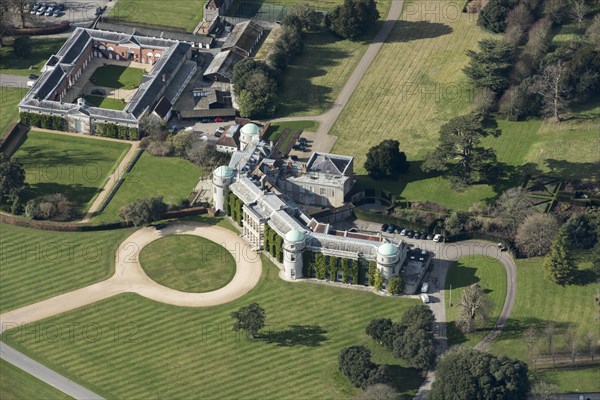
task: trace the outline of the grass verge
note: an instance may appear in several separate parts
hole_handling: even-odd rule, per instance
[[[0,360],[0,399],[5,400],[40,399],[49,400],[54,400],[71,399],[70,397],[11,364],[3,360]]]

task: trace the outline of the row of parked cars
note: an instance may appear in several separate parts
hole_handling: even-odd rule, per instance
[[[41,16],[41,15],[58,17],[61,16],[65,6],[64,3],[55,3],[37,2],[30,5],[30,14],[35,15]]]
[[[432,240],[435,242],[439,242],[442,238],[440,234],[435,234],[417,231],[414,231],[410,229],[397,226],[393,224],[383,224],[381,227],[381,231],[384,232],[398,234],[409,237],[410,238],[426,240]]]
[[[294,144],[292,148],[295,150],[304,152],[308,152],[309,150],[310,145],[307,140],[306,138],[300,137],[297,142],[298,143]]]

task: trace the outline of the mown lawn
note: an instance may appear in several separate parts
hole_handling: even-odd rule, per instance
[[[43,67],[50,56],[56,53],[64,43],[66,39],[62,38],[56,39],[38,39],[32,40],[32,45],[31,54],[26,58],[20,58],[14,55],[13,46],[8,46],[0,47],[0,73],[27,76],[31,74],[39,75]],[[28,68],[33,67],[33,69]]]
[[[85,100],[93,106],[96,107],[115,110],[123,110],[127,104],[120,100],[108,97],[99,96],[91,95],[85,95]]]
[[[330,108],[366,50],[371,39],[379,29],[381,23],[377,23],[365,36],[364,39],[359,41],[341,40],[326,32],[305,33],[304,51],[287,66],[279,93],[280,104],[277,112],[278,116],[290,116],[313,115],[321,114]],[[386,17],[390,4],[388,0],[378,2],[378,8],[381,18]]]
[[[463,344],[472,347],[483,339],[493,327],[502,309],[505,299],[507,282],[505,270],[500,262],[493,258],[485,256],[463,256],[449,268],[445,284],[445,297],[448,343],[450,345]],[[455,324],[460,302],[462,291],[473,284],[477,284],[483,289],[493,306],[487,325],[483,328],[471,334],[464,335]]]
[[[592,391],[596,392],[600,391],[600,367],[597,365],[578,367],[579,368],[569,367],[565,367],[553,369],[541,369],[533,371],[531,375],[535,380],[540,380],[557,385],[559,393],[575,393],[588,392]]]
[[[265,135],[264,139],[276,142],[279,138],[284,129],[289,128],[292,135],[296,130],[304,130],[314,132],[318,129],[319,123],[315,121],[286,121],[284,122],[278,122],[271,124],[268,130]]]
[[[207,292],[221,288],[231,281],[236,271],[235,261],[231,254],[223,247],[216,243],[201,237],[186,235],[175,235],[162,238],[145,246],[140,255],[140,262],[147,275],[155,281],[165,286],[185,292]]]
[[[501,335],[492,343],[491,350],[495,353],[518,358],[530,363],[530,358],[522,338],[522,332],[532,325],[541,332],[548,323],[552,322],[556,325],[559,336],[557,340],[560,352],[566,352],[564,345],[564,333],[571,325],[576,328],[579,336],[582,337],[591,331],[598,334],[597,318],[598,314],[597,307],[594,303],[594,296],[600,288],[599,283],[593,283],[594,277],[590,270],[589,252],[578,252],[576,255],[581,273],[581,284],[563,287],[545,279],[543,271],[543,258],[521,259],[516,260],[517,268],[517,288],[516,302],[507,326]],[[575,381],[571,381],[572,388],[568,389],[563,386],[563,391],[574,391],[576,387],[581,391],[599,391],[598,380],[595,387],[582,387]],[[538,344],[540,354],[538,358],[549,358],[542,337]],[[560,378],[566,385],[569,381],[565,378]]]
[[[105,184],[107,179],[130,148],[129,144],[117,142],[105,141],[83,137],[77,137],[45,132],[29,131],[27,137],[14,156],[23,164],[26,174],[26,182],[30,184],[32,198],[47,194],[62,193],[70,200],[76,202],[79,210],[83,212],[88,209],[96,195]]]
[[[462,191],[456,191],[440,174],[423,174],[420,169],[424,154],[435,147],[439,138],[439,128],[451,118],[471,111],[475,91],[461,71],[468,61],[465,51],[476,48],[478,40],[491,36],[477,26],[476,19],[471,15],[452,11],[461,9],[464,3],[460,1],[441,2],[405,1],[405,11],[331,131],[337,138],[333,152],[355,156],[355,172],[365,174],[364,163],[368,149],[386,139],[397,139],[411,164],[411,171],[397,181],[374,181],[364,175],[358,177],[361,186],[383,188],[412,201],[430,201],[457,210],[466,210],[478,201],[492,201],[504,188],[518,185],[523,176],[536,164],[542,170],[565,178],[576,177],[589,177],[598,171],[600,136],[597,129],[598,120],[587,119],[596,108],[581,106],[566,113],[565,117],[577,117],[557,125],[538,121],[516,122],[498,121],[503,134],[498,138],[485,139],[484,144],[497,150],[499,161],[504,164],[508,178],[491,185],[473,185]]]
[[[287,283],[278,278],[278,269],[263,257],[263,276],[257,287],[247,295],[227,305],[208,308],[185,308],[156,303],[132,294],[122,295],[40,322],[39,328],[51,324],[56,327],[69,327],[76,321],[82,329],[93,324],[100,333],[93,341],[86,340],[76,331],[72,337],[64,336],[55,341],[39,340],[15,330],[4,334],[7,342],[107,398],[191,398],[195,397],[229,399],[339,399],[353,397],[357,392],[337,370],[337,355],[343,347],[356,344],[365,344],[374,350],[374,362],[391,364],[395,383],[408,398],[415,393],[422,380],[415,370],[403,367],[400,361],[378,347],[363,331],[371,318],[388,317],[398,320],[407,307],[417,304],[416,300],[384,298],[365,292],[305,283]],[[266,309],[267,320],[263,335],[252,341],[233,333],[230,312],[255,301]]]
[[[155,157],[145,152],[137,162],[130,173],[125,176],[124,182],[102,213],[94,217],[92,221],[103,222],[120,220],[119,213],[120,208],[137,200],[148,197],[163,196],[164,201],[171,204],[177,203],[183,199],[187,199],[202,174],[202,169],[188,161],[180,158],[170,157]]]
[[[18,120],[18,104],[27,92],[27,88],[7,87],[2,87],[0,91],[0,134],[4,134],[10,125]]]
[[[114,270],[115,251],[120,243],[134,231],[127,229],[93,232],[59,232],[38,230],[0,224],[0,233],[2,244],[0,251],[0,313],[23,306],[106,279],[111,276]]]
[[[158,1],[119,0],[115,7],[110,11],[109,16],[116,23],[137,23],[176,28],[190,32],[202,21],[205,1],[199,0],[182,0]]]
[[[25,372],[9,363],[0,359],[0,398],[3,400],[21,400],[32,399],[55,400],[70,399],[70,397]]]
[[[106,65],[97,68],[91,77],[90,80],[94,85],[113,88],[133,89],[139,87],[142,77],[146,72],[140,68],[135,68],[116,65]]]

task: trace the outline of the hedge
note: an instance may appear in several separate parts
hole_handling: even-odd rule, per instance
[[[94,131],[96,135],[103,137],[116,138],[126,140],[137,140],[139,133],[137,128],[133,128],[121,125],[118,125],[110,123],[96,123]]]
[[[67,127],[66,121],[63,117],[44,114],[33,113],[27,112],[20,112],[20,118],[21,122],[25,125],[48,129],[66,131]]]

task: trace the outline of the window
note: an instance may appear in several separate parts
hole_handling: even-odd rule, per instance
[[[294,255],[291,255],[291,261],[294,262],[296,260]]]
[[[326,188],[320,188],[320,195],[326,195]]]

